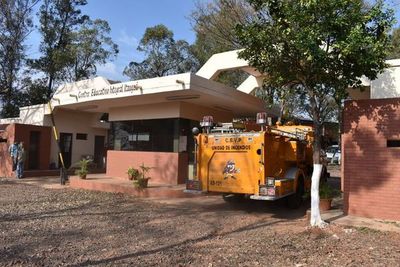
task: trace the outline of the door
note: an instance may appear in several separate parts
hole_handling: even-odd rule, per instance
[[[66,168],[68,168],[71,166],[72,150],[72,140],[73,134],[71,133],[60,133],[60,147],[64,162]],[[59,162],[59,166],[62,166],[60,160]]]
[[[94,162],[96,165],[98,169],[102,169],[106,166],[104,166],[105,152],[105,136],[95,136],[94,151]]]
[[[30,134],[28,152],[28,169],[32,170],[36,170],[40,168],[40,161],[39,163],[40,157],[40,132],[38,131],[31,131]]]

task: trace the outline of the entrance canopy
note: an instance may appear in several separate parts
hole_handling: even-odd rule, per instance
[[[235,117],[246,116],[255,116],[256,112],[265,111],[265,106],[262,100],[214,81],[189,73],[120,83],[113,83],[103,78],[99,77],[89,80],[63,85],[57,90],[51,102],[52,106],[57,110],[58,108],[89,112],[104,113],[110,113],[110,120],[113,120],[113,113],[117,114],[126,111],[127,108],[133,111],[135,106],[140,107],[140,113],[146,113],[146,111],[152,113],[156,110],[161,111],[154,117],[160,117],[165,112],[165,117],[170,117],[173,115],[168,113],[169,107],[178,105],[186,105],[186,111],[192,112],[191,107],[199,107],[203,110],[208,109],[224,113],[228,113]],[[135,119],[145,119],[147,116],[141,117],[140,116]],[[186,114],[177,114],[184,117]]]

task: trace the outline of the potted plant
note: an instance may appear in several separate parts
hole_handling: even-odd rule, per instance
[[[152,170],[152,167],[145,166],[143,162],[142,165],[139,166],[140,169],[138,177],[134,182],[135,187],[140,188],[147,188],[148,184],[148,180],[151,179],[151,178],[147,176],[151,168]]]
[[[130,180],[137,180],[139,176],[140,172],[139,174],[139,170],[133,167],[129,167],[127,171],[129,181]]]
[[[320,185],[319,193],[320,197],[320,201],[319,208],[320,206],[320,211],[326,211],[330,209],[331,209],[331,205],[333,197],[335,196],[336,192],[328,183],[324,183]]]
[[[86,179],[87,173],[88,175],[88,165],[90,162],[90,160],[88,159],[83,159],[79,161],[79,169],[76,170],[75,173],[76,174],[82,179]]]

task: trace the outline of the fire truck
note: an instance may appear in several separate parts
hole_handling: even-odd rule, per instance
[[[313,134],[312,127],[299,125],[272,125],[270,120],[265,113],[258,113],[256,122],[261,130],[253,131],[246,130],[246,125],[241,123],[226,123],[215,125],[211,116],[206,116],[200,124],[202,128],[202,134],[199,129],[193,129],[195,141],[194,179],[187,182],[187,188],[201,191],[205,193],[214,192],[221,193],[226,202],[246,197],[256,200],[274,201],[285,197],[289,207],[296,208],[301,205],[304,193],[310,189],[313,162],[312,157],[312,146]]]

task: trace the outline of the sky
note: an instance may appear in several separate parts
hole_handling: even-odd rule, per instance
[[[191,43],[195,41],[195,36],[188,18],[195,6],[196,0],[88,0],[88,4],[81,8],[83,14],[87,14],[93,19],[102,19],[108,21],[111,28],[111,36],[113,40],[119,47],[119,54],[114,60],[104,65],[97,66],[97,75],[105,77],[112,80],[125,81],[130,79],[122,74],[125,67],[132,61],[142,61],[143,55],[136,50],[137,46],[147,27],[151,27],[159,24],[163,24],[173,31],[175,40],[183,39]],[[28,44],[28,57],[36,57],[40,56],[38,49],[40,42],[40,36],[38,32],[34,30],[29,37]],[[36,15],[37,9],[35,12],[35,24],[39,24]]]
[[[139,41],[143,35],[146,28],[154,26],[158,24],[163,24],[173,31],[175,40],[183,39],[193,44],[195,38],[195,34],[192,29],[189,18],[192,11],[195,7],[196,0],[88,0],[88,4],[82,8],[82,12],[88,15],[93,19],[102,19],[108,21],[111,28],[111,36],[114,42],[118,44],[119,48],[119,54],[114,60],[104,65],[97,66],[97,74],[113,80],[126,81],[129,79],[122,74],[124,68],[132,61],[142,61],[143,55],[136,50]],[[40,42],[40,34],[35,30],[30,36],[28,42],[28,57],[39,57],[38,47]],[[396,11],[397,26],[400,26],[400,0],[386,0],[385,3]],[[205,2],[211,1],[209,0],[198,0]]]
[[[112,30],[111,35],[113,39],[119,46],[120,51],[117,59],[103,66],[98,66],[98,75],[117,80],[128,80],[128,77],[122,75],[123,69],[132,61],[139,61],[143,59],[142,55],[136,51],[137,46],[147,27],[151,27],[159,24],[163,24],[173,31],[175,40],[183,39],[192,44],[195,39],[195,35],[191,28],[190,22],[188,18],[195,5],[195,1],[191,0],[89,0],[87,5],[82,10],[91,17],[103,19],[108,21]]]

